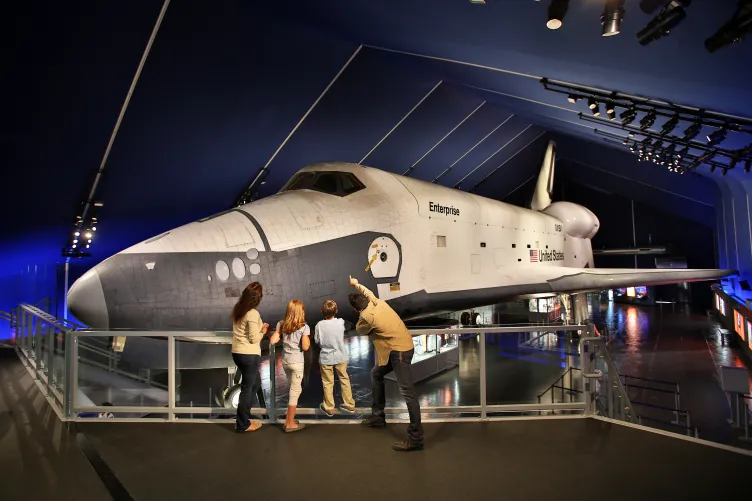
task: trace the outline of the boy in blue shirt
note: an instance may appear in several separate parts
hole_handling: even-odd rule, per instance
[[[341,411],[352,415],[355,410],[355,404],[352,394],[349,375],[347,373],[347,367],[348,355],[345,347],[344,338],[345,327],[343,319],[335,317],[338,310],[337,305],[333,300],[325,300],[322,306],[322,312],[324,319],[316,324],[314,338],[321,348],[320,355],[320,369],[323,386],[324,400],[320,405],[320,409],[329,417],[333,417],[335,405],[333,396],[334,380],[334,372],[336,372],[340,382],[343,403],[340,407]]]

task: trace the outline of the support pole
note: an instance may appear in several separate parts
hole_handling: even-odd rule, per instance
[[[486,369],[486,337],[485,333],[480,333],[480,386],[481,419],[483,420],[487,419],[487,392]],[[552,393],[553,395],[553,388]]]
[[[69,287],[69,269],[70,259],[69,257],[65,259],[64,270],[64,278],[63,311],[63,319],[68,321],[68,305],[67,298]]]
[[[174,335],[169,335],[167,340],[168,344],[168,421],[175,421],[175,411],[174,413],[176,398],[176,364],[175,341]]]

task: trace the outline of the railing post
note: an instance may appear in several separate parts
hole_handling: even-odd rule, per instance
[[[33,339],[34,343],[34,348],[36,367],[36,378],[41,380],[41,374],[43,370],[42,343],[41,344],[42,338],[41,334],[42,324],[42,320],[39,318],[35,318],[32,324]]]
[[[63,387],[64,405],[64,415],[66,419],[71,419],[73,410],[75,406],[75,395],[78,387],[77,380],[78,336],[71,332],[63,331],[64,336],[65,354],[65,378]]]
[[[167,339],[168,345],[168,421],[175,421],[175,412],[174,412],[176,400],[176,366],[175,339],[174,335],[170,334]]]
[[[486,337],[485,333],[480,333],[480,394],[481,414],[480,419],[483,420],[487,419],[487,397],[486,364]],[[554,391],[552,388],[552,396]]]
[[[269,362],[270,370],[269,368],[270,378],[270,395],[269,402],[267,405],[267,413],[272,424],[277,423],[276,402],[276,345],[270,343],[269,348]]]
[[[48,324],[47,329],[46,342],[48,351],[47,354],[47,388],[48,396],[52,396],[53,394],[52,388],[54,387],[56,378],[54,361],[55,359],[55,330],[54,326]]]
[[[750,441],[749,428],[749,410],[746,404],[742,398],[742,403],[744,407],[743,418],[744,416],[744,427],[745,433],[744,437],[740,437],[741,440],[748,442]]]

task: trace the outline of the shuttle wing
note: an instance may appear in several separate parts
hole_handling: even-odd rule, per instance
[[[557,292],[567,292],[598,289],[598,290],[632,286],[645,286],[697,281],[710,281],[737,274],[736,270],[702,269],[655,269],[587,268],[583,269],[575,268],[560,268],[550,267],[550,276],[546,278],[546,282],[551,286],[551,290]]]

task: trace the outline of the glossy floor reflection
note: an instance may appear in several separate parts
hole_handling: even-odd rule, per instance
[[[575,348],[570,347],[564,335],[532,333],[521,334],[488,335],[486,343],[487,367],[487,400],[489,404],[538,403],[538,394],[545,391],[577,359],[571,356]],[[460,365],[416,384],[420,404],[424,407],[475,405],[480,404],[480,336],[472,335],[459,340]],[[374,364],[374,350],[368,337],[353,337],[346,340],[350,356],[348,370],[357,407],[369,407],[371,402],[370,371]],[[322,397],[322,386],[316,352],[311,357],[314,361],[309,363],[303,390],[298,407],[318,407]],[[283,408],[286,404],[289,387],[282,368],[281,357],[277,357],[275,368],[277,391],[277,405]],[[387,381],[387,407],[406,407],[395,382]],[[268,387],[267,379],[269,372],[268,359],[262,365],[262,378]],[[341,403],[338,384],[335,388],[335,400]]]
[[[690,412],[691,426],[699,428],[700,438],[742,446],[737,439],[741,432],[730,427],[726,420],[730,417],[729,403],[721,387],[718,365],[745,366],[737,350],[730,345],[728,333],[721,328],[714,316],[691,312],[688,307],[676,305],[637,306],[595,301],[590,304],[591,316],[602,331],[611,333],[610,351],[620,374],[678,383],[680,390],[680,408]],[[661,406],[674,407],[674,395],[638,388],[629,391],[631,400]],[[662,421],[670,421],[675,418],[671,412],[643,409],[637,406],[637,410]],[[656,425],[669,431],[684,432],[680,427]],[[642,386],[664,388],[668,386],[647,383]]]

